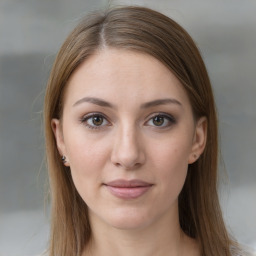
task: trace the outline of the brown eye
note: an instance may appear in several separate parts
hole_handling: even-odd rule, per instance
[[[151,117],[146,123],[147,126],[149,126],[161,128],[167,128],[175,124],[176,124],[176,119],[171,115],[163,113],[159,114],[157,114]]]
[[[96,114],[98,113],[93,114],[93,113],[85,116],[79,121],[84,124],[89,128],[94,129],[98,129],[103,128],[110,125],[109,121],[101,114]]]
[[[99,126],[103,124],[104,118],[101,116],[93,116],[92,118],[92,122],[95,126]]]
[[[164,124],[165,120],[166,119],[162,116],[155,116],[152,121],[154,122],[152,123],[156,126],[162,126]]]

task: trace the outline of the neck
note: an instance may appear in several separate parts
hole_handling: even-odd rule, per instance
[[[178,214],[175,222],[169,216],[165,216],[156,222],[144,227],[136,229],[121,229],[110,227],[107,225],[102,225],[102,222],[93,220],[91,223],[92,229],[92,238],[90,244],[86,247],[83,256],[91,255],[89,256],[111,256],[115,255],[122,256],[134,255],[147,256],[167,256],[183,256],[187,246],[189,240],[191,245],[192,240],[187,237],[180,228]],[[190,253],[186,255],[200,255],[198,254],[193,254],[194,250],[190,248]]]

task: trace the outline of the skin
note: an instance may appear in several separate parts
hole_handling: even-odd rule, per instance
[[[188,165],[196,161],[204,149],[206,138],[206,121],[203,117],[198,120],[194,120],[191,106],[187,94],[178,79],[161,63],[151,56],[126,50],[108,49],[103,49],[79,66],[70,79],[65,92],[63,113],[62,120],[52,119],[52,126],[60,154],[66,156],[66,166],[70,166],[73,181],[79,193],[88,206],[90,223],[92,228],[92,238],[90,246],[86,247],[84,252],[93,255],[148,255],[199,255],[199,249],[197,243],[182,232],[179,225],[178,210],[178,197],[186,178]],[[151,184],[150,188],[140,197],[124,199],[111,194],[105,184],[116,179],[122,179],[127,180],[138,179]],[[91,115],[97,113],[94,123]],[[156,103],[160,99],[165,101]]]

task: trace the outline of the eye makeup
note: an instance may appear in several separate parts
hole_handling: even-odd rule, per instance
[[[92,129],[102,129],[104,127],[112,125],[110,123],[105,116],[101,113],[95,112],[97,113],[90,113],[84,116],[80,119],[80,123],[84,124],[87,128]]]
[[[155,113],[151,115],[150,116],[148,120],[145,124],[147,126],[151,126],[153,127],[162,129],[170,127],[177,123],[176,117],[175,119],[172,115],[162,112],[158,112],[160,113]]]

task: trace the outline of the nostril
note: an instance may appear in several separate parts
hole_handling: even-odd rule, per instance
[[[142,164],[141,163],[137,163],[133,166],[136,167],[140,167]]]
[[[121,168],[123,168],[125,170],[134,170],[139,168],[139,167],[143,164],[138,162],[136,163],[132,163],[130,164],[117,162],[113,164],[116,165],[114,166]]]

